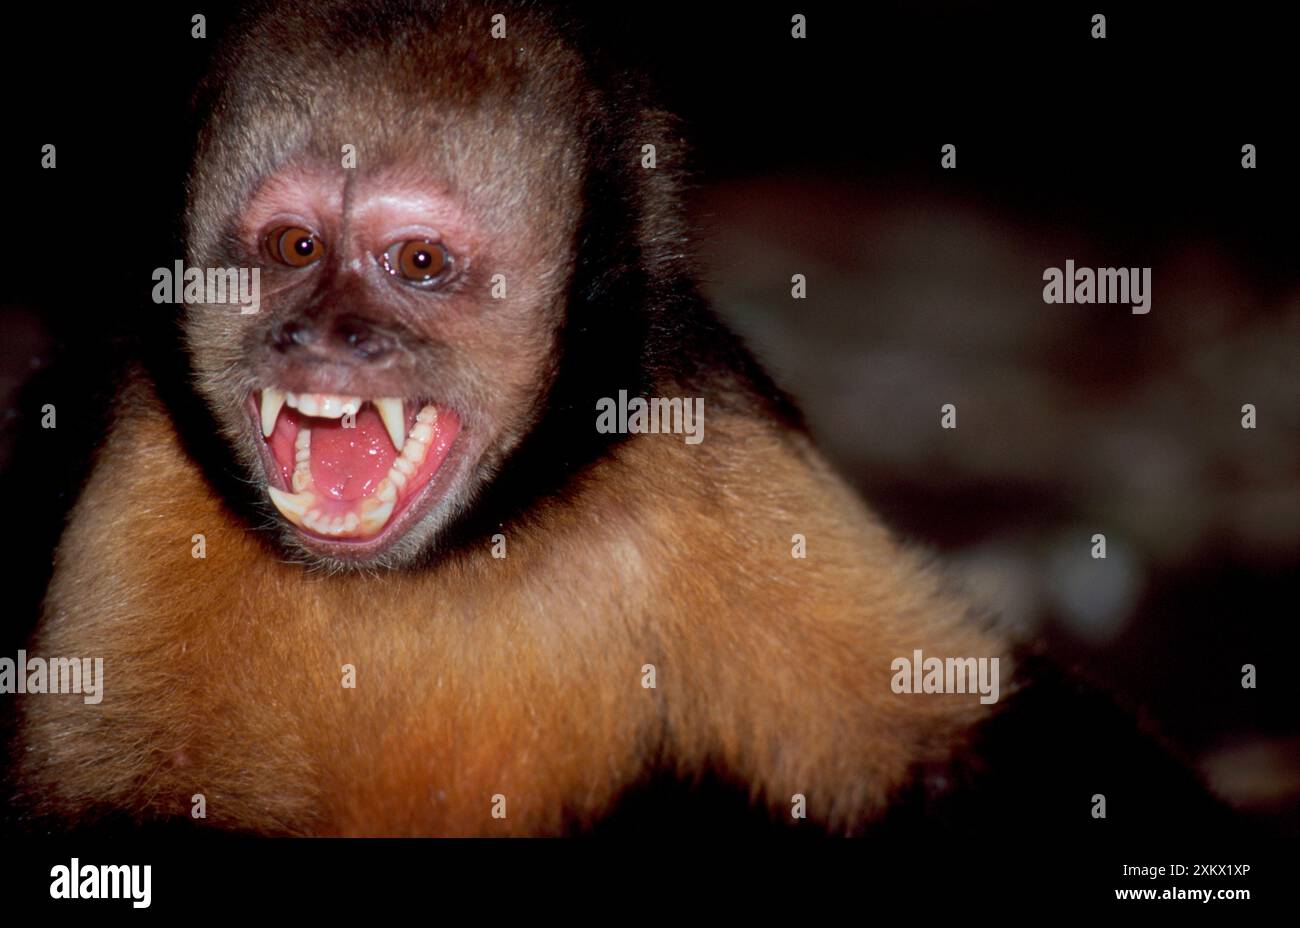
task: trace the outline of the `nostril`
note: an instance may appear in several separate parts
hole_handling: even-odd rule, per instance
[[[351,349],[358,355],[368,360],[381,356],[391,350],[391,340],[385,335],[377,330],[365,319],[355,316],[342,316],[337,319],[335,325],[335,333],[338,340]]]
[[[314,335],[310,328],[299,321],[291,320],[278,324],[272,331],[272,342],[277,348],[284,350],[296,346],[301,346],[309,344],[314,340]]]

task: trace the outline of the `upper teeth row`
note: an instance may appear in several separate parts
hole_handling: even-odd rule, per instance
[[[267,387],[261,391],[261,425],[264,437],[270,438],[282,407],[286,404],[307,416],[330,418],[339,418],[359,411],[363,402],[362,397],[330,394],[298,394]],[[406,422],[402,398],[395,397],[380,397],[371,401],[380,416],[394,446],[399,452],[403,449],[406,438]]]
[[[291,408],[297,409],[306,415],[330,418],[339,418],[347,414],[354,414],[360,409],[362,398],[355,396],[345,396],[330,394],[296,394],[288,391],[285,395],[285,403]]]

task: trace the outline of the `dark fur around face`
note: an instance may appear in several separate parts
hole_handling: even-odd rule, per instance
[[[712,403],[767,401],[791,417],[785,401],[699,300],[681,210],[684,150],[672,118],[651,103],[641,80],[583,47],[582,30],[527,4],[339,2],[257,6],[247,14],[196,98],[201,131],[189,188],[186,234],[190,267],[262,267],[262,310],[243,317],[231,306],[192,305],[184,321],[195,381],[245,472],[258,473],[258,450],[245,407],[250,392],[290,374],[305,390],[432,397],[459,409],[464,426],[452,467],[453,489],[374,562],[387,567],[411,564],[460,536],[500,523],[592,461],[611,439],[593,428],[598,397],[707,389]],[[351,207],[390,190],[431,198],[435,220],[457,254],[461,274],[438,293],[413,293],[365,271],[354,256],[367,248],[365,219]],[[362,315],[400,346],[391,363],[380,366],[294,369],[270,347],[285,318],[319,319],[341,313]],[[309,275],[262,260],[260,236],[275,216],[303,217],[341,247]],[[289,549],[328,566],[341,566],[304,549],[287,528],[281,534]],[[505,13],[508,39],[491,37],[493,13]],[[496,274],[508,281],[507,299],[488,297]],[[656,146],[656,168],[641,167],[643,144]],[[344,145],[356,146],[356,168],[341,167]]]

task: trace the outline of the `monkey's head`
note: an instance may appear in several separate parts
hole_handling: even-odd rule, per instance
[[[408,564],[475,500],[540,417],[556,375],[585,198],[594,91],[580,59],[546,24],[506,5],[505,38],[494,38],[493,10],[464,4],[350,3],[279,5],[252,14],[222,52],[197,101],[203,122],[190,181],[186,226],[188,267],[259,269],[261,303],[253,314],[231,304],[188,306],[184,327],[196,384],[245,470],[277,512],[284,543],[299,554],[331,566]]]

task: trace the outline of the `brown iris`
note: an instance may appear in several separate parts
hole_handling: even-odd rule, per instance
[[[313,263],[320,257],[322,250],[320,242],[310,230],[295,226],[283,226],[272,230],[267,237],[267,248],[273,258],[281,263],[294,267],[302,267]]]
[[[428,240],[410,240],[393,244],[384,253],[381,260],[387,272],[413,284],[430,284],[436,282],[444,275],[450,264],[450,255],[440,243]]]

